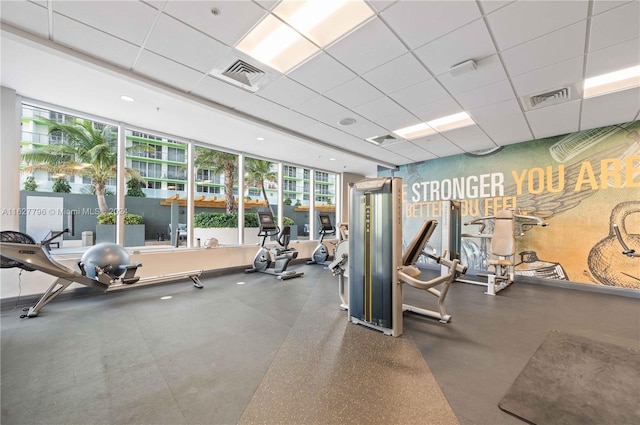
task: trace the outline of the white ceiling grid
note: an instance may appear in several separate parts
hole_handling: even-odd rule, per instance
[[[376,15],[283,76],[256,61],[251,63],[276,77],[257,92],[241,88],[210,74],[233,55],[243,56],[233,47],[279,3],[274,0],[202,1],[0,1],[2,28],[2,85],[16,89],[18,94],[89,112],[168,134],[175,134],[222,147],[332,171],[375,174],[376,165],[393,166],[633,120],[640,114],[640,93],[637,89],[586,100],[579,99],[526,112],[518,98],[579,83],[588,77],[640,64],[640,1],[572,0],[540,1],[453,0],[445,1],[430,0],[366,1]],[[402,140],[377,146],[363,139],[390,134],[393,130],[466,110],[477,125],[411,141]],[[473,59],[478,69],[455,77],[448,72],[451,66]],[[79,81],[84,77],[103,88],[92,91],[93,106],[83,96],[88,88]],[[133,106],[108,98],[130,93],[137,101]],[[25,71],[25,53],[44,64]],[[338,124],[344,117],[357,120],[350,127]],[[255,138],[266,135],[268,142],[256,143]]]

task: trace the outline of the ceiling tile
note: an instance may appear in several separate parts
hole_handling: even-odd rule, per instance
[[[268,10],[270,10],[280,1],[278,0],[253,0],[257,3],[264,8]]]
[[[55,42],[68,46],[78,51],[91,55],[100,54],[99,59],[112,63],[128,70],[134,62],[140,49],[139,47],[98,30],[84,25],[61,15],[53,13],[53,24],[55,29],[54,38]],[[98,53],[95,48],[96,45],[101,46]]]
[[[518,96],[522,96],[545,92],[556,89],[566,85],[582,81],[583,67],[583,56],[578,56],[568,60],[512,78],[512,82]]]
[[[293,130],[304,133],[304,130],[308,127],[317,123],[317,121],[313,119],[292,110],[288,110],[283,113],[274,117],[274,118],[270,120],[274,123]]]
[[[517,101],[512,100],[502,102],[471,110],[469,112],[473,119],[496,144],[501,145],[516,143],[532,140],[533,136],[524,117],[523,113]]]
[[[530,125],[535,139],[565,134],[578,131],[579,129],[579,118],[581,101],[574,101],[525,112],[526,118]]]
[[[302,84],[319,93],[323,93],[355,78],[355,74],[331,57],[325,53],[322,52],[287,74],[288,77]]]
[[[308,116],[321,121],[326,118],[338,114],[346,114],[347,109],[328,99],[322,96],[318,96],[298,106],[297,105],[296,110],[301,113]]]
[[[442,87],[438,81],[434,79],[430,79],[396,92],[390,94],[389,96],[402,106],[409,110],[411,110],[422,107],[425,105],[449,98],[450,97],[446,90]]]
[[[407,53],[381,66],[362,75],[363,78],[371,83],[377,88],[387,94],[397,91],[416,84],[422,81],[433,78],[430,74],[411,53]]]
[[[122,1],[118,2],[108,1],[70,1],[65,0],[52,2],[54,11],[81,22],[134,44],[141,46],[158,13],[156,9],[142,2]]]
[[[217,103],[220,103],[229,107],[233,107],[249,99],[253,94],[245,90],[239,88],[210,76],[208,76],[198,84],[191,92],[194,94]]]
[[[352,108],[384,96],[382,93],[367,82],[360,78],[355,78],[323,94],[327,97],[348,108]]]
[[[585,48],[585,42],[586,20],[536,39],[517,46],[503,52],[502,57],[505,66],[509,74],[513,77],[538,69],[561,62],[574,57],[583,55]]]
[[[449,71],[451,67],[471,59],[477,61],[497,53],[493,42],[483,20],[479,19],[469,24],[423,46],[415,50],[415,53],[434,75],[439,75]]]
[[[473,151],[495,147],[497,146],[478,126],[475,125],[449,131],[443,134],[448,139],[466,151]]]
[[[151,52],[144,50],[140,56],[134,69],[134,72],[150,77],[155,80],[180,89],[186,91],[190,91],[205,75]]]
[[[372,7],[374,11],[379,12],[387,8],[392,4],[396,2],[398,0],[368,0],[367,3]]]
[[[375,121],[386,116],[401,114],[404,110],[403,108],[387,97],[383,97],[354,108],[352,109],[357,113],[372,121]]]
[[[413,143],[414,143],[438,157],[442,157],[455,155],[465,153],[462,149],[441,135],[434,135],[423,138],[414,140]]]
[[[436,158],[436,156],[422,148],[417,145],[407,141],[408,142],[398,143],[389,146],[386,150],[390,151],[403,156],[407,158],[406,164],[397,164],[400,165],[404,165],[409,163],[420,162]]]
[[[589,51],[596,51],[629,40],[637,38],[640,34],[640,2],[634,1],[622,6],[593,17],[591,23],[589,37]]]
[[[401,111],[403,112],[397,114],[385,116],[377,119],[376,123],[385,128],[391,131],[401,129],[413,125],[419,124],[421,120],[413,115],[406,111]]]
[[[294,81],[285,76],[283,76],[262,89],[258,93],[259,96],[280,104],[287,107],[291,108],[306,102],[317,96],[317,93]]]
[[[440,118],[453,114],[461,112],[463,110],[459,104],[452,98],[447,98],[442,100],[425,105],[421,107],[411,109],[410,112],[411,112],[425,122]]]
[[[627,0],[620,1],[612,0],[594,0],[593,5],[594,3],[593,10],[593,15],[596,15],[605,12],[610,9],[618,7],[631,1]]]
[[[450,0],[448,1],[403,1],[395,3],[381,14],[382,18],[389,23],[410,48],[413,49],[448,33],[472,21],[481,17],[480,12],[475,2]]]
[[[587,99],[583,101],[582,115],[581,120],[580,129],[587,129],[605,126],[614,123],[622,123],[632,121],[637,118],[637,115],[640,110],[640,88],[636,88],[606,95]]]
[[[478,89],[474,90],[455,96],[455,98],[465,110],[468,110],[515,98],[514,92],[508,80],[504,80],[496,83],[489,84]]]
[[[389,133],[387,130],[369,121],[365,121],[356,126],[350,127],[345,127],[344,131],[358,138],[363,140],[367,138],[379,136],[384,135]]]
[[[46,8],[30,2],[24,1],[2,1],[0,4],[0,14],[2,21],[45,38],[49,38],[48,10]]]
[[[611,72],[630,67],[640,64],[640,38],[637,38],[600,50],[592,52],[587,56],[587,66],[585,76],[587,78]]]
[[[196,1],[171,1],[166,4],[164,12],[188,24],[213,37],[226,45],[233,46],[260,20],[269,13],[253,2],[247,1]],[[213,7],[220,9],[220,14],[216,16],[210,12]]]
[[[144,47],[161,55],[172,59],[185,65],[205,73],[210,72],[215,64],[232,49],[194,29],[166,15],[161,15]]]
[[[257,96],[253,96],[238,105],[234,108],[240,111],[268,121],[272,121],[281,115],[287,113],[289,110],[281,105]]]
[[[471,91],[492,83],[507,79],[507,76],[497,54],[486,58],[476,63],[477,69],[455,77],[448,73],[443,74],[437,77],[438,81],[453,95]]]
[[[395,58],[407,52],[406,48],[378,18],[374,19],[328,48],[328,53],[357,73],[362,74]]]
[[[477,0],[485,14],[493,13],[495,11],[509,4],[514,2],[514,0]]]
[[[584,1],[519,1],[511,4],[487,16],[488,22],[499,50],[503,51],[520,44],[560,29],[587,18],[588,10],[588,2]]]

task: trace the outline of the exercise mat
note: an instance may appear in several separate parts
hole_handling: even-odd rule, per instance
[[[500,408],[524,420],[537,425],[559,424],[566,425],[584,425],[588,424],[611,425],[640,424],[640,351],[561,332],[556,330],[550,332],[500,402]]]

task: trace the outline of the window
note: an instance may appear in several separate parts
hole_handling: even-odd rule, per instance
[[[216,186],[214,186],[196,185],[196,191],[200,193],[216,194],[220,194],[221,192],[220,187]]]
[[[186,171],[183,166],[168,165],[167,168],[167,174],[166,178],[170,179],[179,180],[186,180]]]
[[[327,182],[329,181],[329,177],[328,174],[329,173],[316,171],[315,174],[315,180],[318,181]]]
[[[185,162],[185,150],[183,149],[176,148],[172,147],[168,147],[168,160],[171,161],[181,162]]]
[[[296,167],[290,166],[284,166],[283,169],[283,176],[296,178],[295,177],[297,176],[297,172]]]

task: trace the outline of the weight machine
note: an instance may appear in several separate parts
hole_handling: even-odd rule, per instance
[[[515,218],[522,219],[521,227],[532,226],[548,226],[543,220],[535,216],[518,214],[512,209],[499,210],[496,215],[480,217],[464,224],[469,225],[480,225],[481,227],[477,234],[462,234],[461,237],[476,237],[483,238],[483,242],[490,239],[490,257],[487,262],[489,272],[487,276],[487,290],[484,294],[494,295],[514,282],[516,261],[515,254],[516,237]],[[494,226],[492,234],[483,233],[489,220],[494,220]],[[471,281],[464,281],[469,283],[484,284],[479,282]]]
[[[449,269],[449,274],[429,281],[423,281],[419,279],[421,272],[415,265],[437,224],[435,221],[425,222],[403,256],[402,251],[402,179],[396,177],[366,179],[351,185],[350,190],[349,249],[348,260],[349,292],[348,297],[349,317],[352,322],[376,329],[387,335],[398,336],[403,333],[403,310],[438,318],[442,322],[449,322],[450,316],[445,313],[443,303],[450,285],[458,274],[466,272],[466,267],[461,266],[458,259],[451,260],[426,254]],[[403,283],[425,290],[438,298],[439,311],[432,311],[404,304],[402,288]],[[439,292],[433,287],[440,284],[445,284]]]

